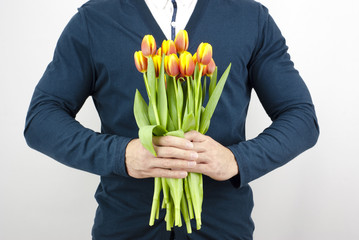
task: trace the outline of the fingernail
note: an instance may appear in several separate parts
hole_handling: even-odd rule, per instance
[[[187,144],[186,145],[188,149],[193,149],[194,146],[192,142],[187,142]]]
[[[180,172],[180,176],[182,177],[186,177],[187,176],[187,172]]]
[[[198,153],[196,152],[192,152],[191,155],[191,159],[192,159],[196,160],[198,157]]]
[[[194,161],[189,161],[188,163],[188,167],[192,167],[196,166],[196,162]]]

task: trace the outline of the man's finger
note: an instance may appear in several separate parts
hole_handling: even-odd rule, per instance
[[[188,173],[186,171],[178,170],[171,170],[159,168],[153,168],[150,173],[151,177],[157,177],[168,178],[172,178],[181,179],[187,177]]]
[[[189,172],[200,173],[205,175],[210,176],[210,168],[208,164],[204,164],[200,163],[196,165],[193,169],[189,170]]]
[[[196,131],[192,130],[193,131],[190,131],[186,133],[185,134],[185,139],[189,140],[187,141],[196,142],[201,142],[206,140],[206,136]]]
[[[153,137],[153,143],[158,146],[162,146],[173,147],[184,149],[192,149],[193,147],[193,143],[190,141],[184,138],[177,137],[171,136],[165,136],[161,137]]]
[[[184,150],[179,148],[173,147],[158,147],[156,146],[155,148],[157,155],[158,158],[172,158],[188,160],[196,160],[198,157],[198,153],[195,151],[188,150]]]
[[[190,169],[196,166],[196,162],[194,161],[190,161],[174,159],[162,158],[155,158],[149,162],[149,168],[153,168],[172,169]]]

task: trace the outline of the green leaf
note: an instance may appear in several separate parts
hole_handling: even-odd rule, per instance
[[[153,133],[154,133],[158,136],[162,136],[168,132],[161,126],[159,125],[148,125],[140,128],[139,131],[138,135],[142,145],[151,153],[155,156],[157,156],[157,155],[154,149],[152,140],[153,138]]]
[[[176,128],[170,116],[171,115],[168,115],[167,124],[167,129],[168,131],[172,131],[176,130]]]
[[[181,123],[183,111],[183,92],[182,85],[180,81],[177,81],[177,112],[179,124],[179,128],[181,128],[182,123]]]
[[[152,57],[149,57],[148,60],[147,76],[149,91],[151,96],[151,100],[155,102],[153,103],[156,103],[156,80],[155,69]]]
[[[136,89],[134,104],[134,114],[136,122],[139,128],[146,125],[150,125],[150,123],[148,115],[148,107],[140,92]]]
[[[184,138],[184,131],[180,129],[181,130],[177,130],[165,133],[164,135],[167,136],[173,136],[177,137]]]
[[[211,98],[213,92],[217,84],[217,68],[216,66],[215,70],[212,75],[210,79],[209,92],[209,98]]]
[[[193,76],[194,76],[194,79],[198,79],[199,71],[199,65],[197,62],[196,64]]]
[[[200,133],[205,134],[208,130],[210,123],[210,119],[208,119],[208,120],[202,123],[203,125],[203,126],[201,125],[201,127],[203,130],[204,131]],[[202,105],[202,109],[201,114],[203,114],[205,110],[205,109]]]
[[[209,100],[201,118],[200,128],[199,132],[203,133],[204,132],[206,127],[205,122],[208,122],[211,118],[214,112],[221,95],[225,84],[228,77],[231,66],[231,64],[230,63],[226,70],[223,74],[212,94],[211,98]]]
[[[199,131],[200,127],[201,118],[202,114],[202,99],[203,98],[199,97],[198,102],[197,109],[195,110],[196,112],[195,118],[196,124],[196,130]],[[199,93],[201,94],[198,96],[201,96],[202,92],[202,91],[201,87]]]
[[[165,128],[164,129],[162,125],[157,125],[153,130],[153,134],[156,136],[163,136],[168,132]]]
[[[166,88],[165,84],[164,69],[164,58],[162,58],[160,71],[158,83],[157,101],[157,108],[159,116],[160,123],[165,129],[167,126],[168,112],[167,101]]]
[[[148,108],[148,114],[149,120],[151,125],[157,125],[157,123],[154,110],[152,101],[153,101],[151,97]]]
[[[167,96],[168,104],[169,114],[173,123],[175,127],[176,130],[178,126],[178,124],[177,108],[176,99],[176,93],[174,83],[175,82],[172,77],[168,77],[167,86]]]
[[[206,94],[207,88],[207,79],[205,75],[203,82],[202,95],[202,104],[204,102]]]
[[[192,112],[188,114],[185,114],[182,126],[182,130],[185,132],[187,132],[195,129],[196,125],[196,123],[195,118],[193,113]]]
[[[146,149],[155,156],[157,156],[157,155],[154,149],[152,141],[153,137],[153,129],[157,126],[155,125],[147,125],[149,126],[144,126],[139,129],[139,136],[141,143],[145,149]]]

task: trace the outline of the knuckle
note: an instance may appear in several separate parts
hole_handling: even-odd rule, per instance
[[[162,163],[162,167],[168,169],[171,167],[171,164],[169,160],[163,160]]]
[[[161,137],[162,144],[167,144],[165,145],[170,144],[171,144],[173,140],[173,137],[171,136],[163,136],[165,137]]]
[[[174,148],[167,148],[167,154],[170,156],[175,156],[176,154],[176,149]]]

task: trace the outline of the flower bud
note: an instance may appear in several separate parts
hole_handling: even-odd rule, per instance
[[[165,69],[166,71],[169,76],[174,77],[178,75],[179,73],[179,60],[177,55],[176,54],[172,54],[168,56],[165,56],[165,63],[164,61]]]
[[[147,58],[143,55],[142,51],[136,51],[134,54],[134,59],[136,67],[138,71],[143,73],[147,71]]]
[[[195,53],[194,54],[192,57],[193,60],[195,65],[197,64],[197,52]]]
[[[152,57],[155,69],[156,78],[157,76],[158,78],[160,70],[161,66],[161,56],[157,55],[155,55]]]
[[[176,47],[173,41],[171,40],[164,40],[162,43],[161,50],[162,48],[162,54],[164,53],[166,55],[174,54],[178,53],[176,51]]]
[[[187,51],[189,43],[188,36],[188,34],[186,30],[180,30],[177,34],[175,39],[174,42],[178,53],[182,54],[185,51]]]
[[[207,66],[206,68],[206,72],[205,74],[210,77],[210,75],[211,77],[214,71],[215,71],[216,65],[213,59],[213,57],[210,62]]]
[[[161,47],[159,48],[158,49],[156,53],[156,55],[162,56],[162,48]]]
[[[145,35],[142,41],[141,48],[142,52],[145,57],[153,56],[156,52],[156,43],[154,37],[151,35]]]
[[[183,54],[180,55],[179,61],[179,65],[180,71],[182,76],[190,76],[193,74],[195,67],[195,66],[191,53],[184,51]]]
[[[212,58],[212,46],[210,44],[206,43],[201,43],[198,48],[197,51],[197,62],[204,65],[208,65],[210,62]]]

